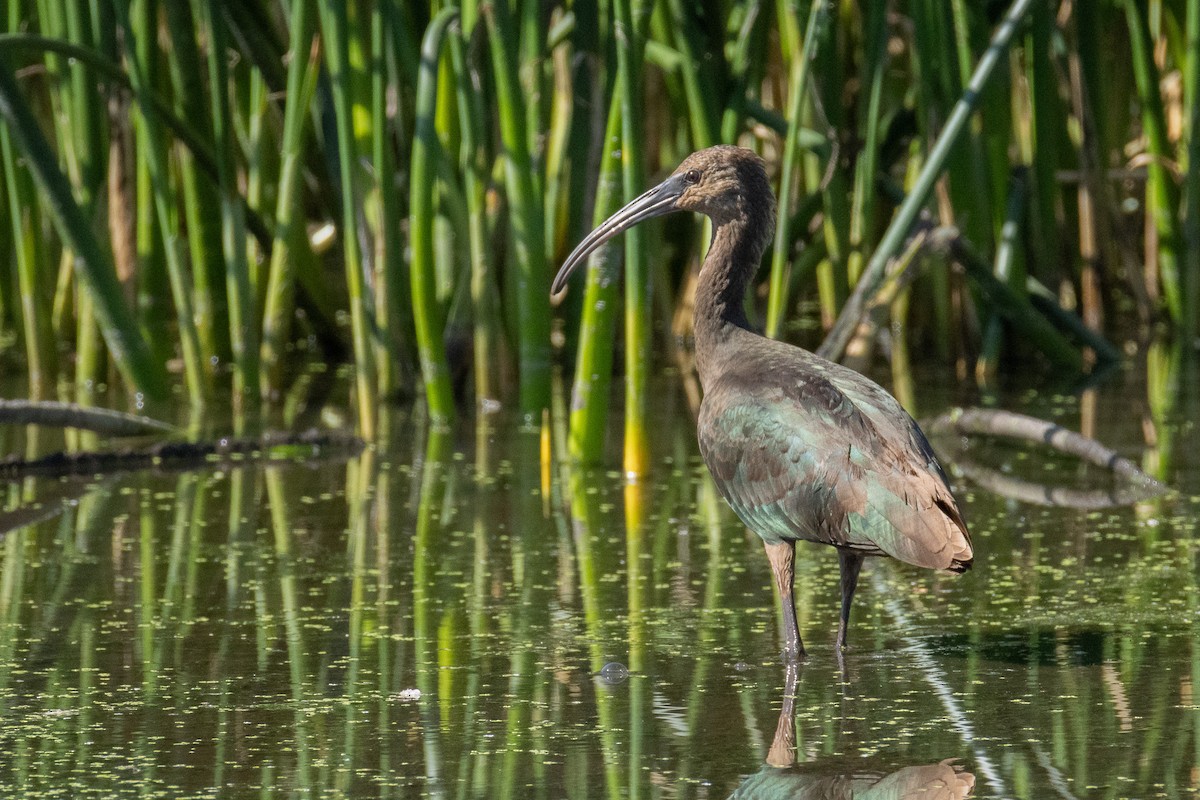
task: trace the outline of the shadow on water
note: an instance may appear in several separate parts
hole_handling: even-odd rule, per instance
[[[1027,630],[991,634],[973,638],[967,635],[955,634],[936,634],[924,638],[931,652],[950,661],[965,658],[970,653],[997,664],[1007,663],[1031,666],[1038,665],[1065,666],[1093,666],[1104,663],[1107,659],[1105,644],[1108,637],[1106,632],[1098,630],[1073,630],[1065,633],[1059,629],[1048,627],[1034,627]]]
[[[4,511],[45,501],[59,516],[34,515],[0,541],[0,785],[11,792],[80,796],[265,797],[335,795],[400,798],[655,798],[893,796],[939,780],[948,796],[992,797],[1176,796],[1197,791],[1200,772],[1200,550],[1196,546],[1200,499],[1196,430],[1165,405],[1148,410],[1158,438],[1145,465],[1172,482],[1178,493],[1131,506],[1085,510],[1024,504],[957,481],[981,557],[966,577],[945,577],[874,559],[864,568],[843,675],[832,645],[837,626],[837,560],[827,548],[798,550],[796,590],[801,629],[812,653],[793,686],[785,686],[769,570],[759,543],[722,503],[700,462],[684,402],[665,387],[654,428],[659,459],[653,479],[634,485],[615,472],[573,470],[546,454],[544,438],[495,415],[481,420],[473,435],[430,433],[420,419],[394,413],[376,445],[344,462],[219,464],[183,474],[136,473],[117,477],[66,503],[78,487],[37,480],[8,485]],[[1145,421],[1129,411],[1129,387],[1118,387],[1091,400],[1105,440],[1130,455],[1141,452]],[[1071,426],[1079,400],[1053,397],[1031,411]],[[1028,479],[1027,462],[1013,454],[1007,468]],[[1070,466],[1052,469],[1061,485],[1071,484]],[[771,744],[790,726],[787,753]]]

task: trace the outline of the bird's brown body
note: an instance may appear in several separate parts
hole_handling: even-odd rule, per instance
[[[744,294],[774,229],[774,200],[761,160],[749,150],[721,145],[690,155],[669,179],[626,206],[585,239],[566,261],[554,284],[559,292],[568,274],[599,244],[642,219],[680,209],[706,213],[713,220],[713,240],[697,283],[694,324],[697,368],[704,394],[698,421],[699,449],[720,491],[746,525],[762,538],[784,601],[786,650],[794,658],[804,653],[796,625],[792,596],[794,542],[804,540],[832,545],[838,549],[842,576],[842,616],[837,643],[844,647],[851,600],[864,556],[887,555],[917,566],[961,572],[970,567],[974,555],[967,529],[936,458],[917,424],[882,387],[858,373],[787,344],[765,338],[752,331],[743,310]]]
[[[697,425],[701,452],[718,487],[742,520],[769,544],[801,539],[845,548],[866,555],[888,555],[915,566],[961,572],[971,561],[972,551],[966,529],[941,470],[924,436],[895,400],[879,386],[855,372],[779,342],[766,341],[707,383]],[[733,334],[730,349],[742,335]]]

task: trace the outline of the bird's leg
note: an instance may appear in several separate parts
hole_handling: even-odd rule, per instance
[[[795,737],[795,704],[798,678],[796,662],[790,662],[785,669],[785,685],[782,706],[774,737],[765,762],[772,767],[785,768],[794,766],[796,762]]]
[[[806,656],[800,636],[796,619],[793,592],[794,566],[794,542],[784,541],[775,544],[763,543],[771,565],[784,613],[784,622],[785,658],[789,661],[794,662]]]
[[[839,555],[841,584],[841,615],[837,641],[837,646],[839,653],[846,648],[847,631],[852,600],[856,587],[861,567],[865,558],[863,554],[848,549],[838,548]]]

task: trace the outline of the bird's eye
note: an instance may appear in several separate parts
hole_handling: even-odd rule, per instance
[[[694,169],[688,171],[685,175],[685,180],[690,184],[697,184],[700,180],[700,172]]]

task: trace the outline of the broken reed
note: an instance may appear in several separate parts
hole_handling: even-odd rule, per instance
[[[1010,48],[985,57],[1002,16],[987,17],[977,3],[906,0],[885,15],[882,4],[740,1],[705,16],[683,0],[601,0],[597,2],[383,3],[369,9],[321,0],[257,0],[214,13],[207,3],[37,1],[9,3],[0,42],[0,151],[5,189],[0,195],[0,330],[37,396],[56,396],[60,379],[74,380],[82,399],[116,373],[123,388],[162,398],[170,386],[196,408],[232,389],[239,409],[283,397],[306,349],[353,361],[358,425],[369,434],[381,400],[425,392],[434,418],[446,424],[473,401],[513,403],[535,425],[550,399],[552,306],[548,281],[563,256],[588,229],[695,149],[725,140],[758,149],[776,176],[781,218],[770,262],[748,302],[769,333],[813,347],[820,342],[793,326],[802,303],[816,299],[823,328],[831,327],[865,274],[871,286],[903,246],[907,224],[884,235],[909,186],[931,193],[910,210],[956,230],[980,261],[965,283],[938,259],[893,309],[910,345],[927,345],[988,381],[1008,355],[1031,356],[1030,330],[1056,337],[1049,349],[1086,346],[1068,327],[1024,323],[1069,310],[1094,328],[1128,329],[1119,312],[1128,296],[1143,327],[1160,321],[1185,342],[1197,334],[1200,281],[1200,163],[1196,142],[1200,0],[1169,4],[1013,3]],[[624,353],[627,471],[645,471],[647,384],[655,366],[686,353],[667,330],[687,331],[689,278],[706,244],[703,224],[674,217],[598,252],[559,312],[574,373],[569,451],[584,462],[605,459],[614,359]],[[996,61],[959,136],[936,149],[978,65],[989,56]],[[1000,290],[983,280],[980,264],[1009,289],[1000,308],[988,301]],[[929,168],[910,185],[909,163]]]

